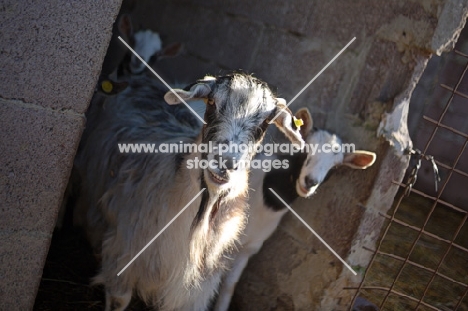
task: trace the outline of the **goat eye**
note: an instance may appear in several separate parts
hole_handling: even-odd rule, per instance
[[[264,129],[261,125],[260,127],[256,127],[253,131],[253,137],[255,141],[259,141],[263,135],[265,131],[265,127]]]
[[[269,118],[265,119],[259,127],[258,126],[256,130],[258,133],[258,135],[264,134],[262,133],[266,131],[266,130],[269,125]]]
[[[216,104],[214,100],[215,99],[209,98],[206,101],[206,111],[210,113],[214,113],[216,109]]]
[[[205,117],[205,121],[210,124],[213,122],[216,117],[216,105],[214,100],[210,98],[208,99],[206,99],[205,104],[206,102],[205,108],[206,106]]]

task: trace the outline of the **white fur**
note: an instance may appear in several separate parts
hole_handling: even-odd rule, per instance
[[[161,51],[162,47],[162,42],[158,33],[154,32],[150,30],[143,30],[135,33],[133,37],[134,39],[134,49],[137,54],[144,60],[148,63],[148,62],[152,56]],[[136,74],[140,73],[147,67],[132,53],[131,57],[130,68],[131,73]]]
[[[234,254],[234,262],[231,269],[224,277],[220,286],[219,293],[214,310],[217,311],[223,311],[228,310],[230,304],[231,298],[234,293],[235,287],[243,271],[247,265],[249,258],[260,250],[265,240],[274,232],[283,216],[287,211],[287,209],[276,212],[264,205],[263,199],[262,184],[265,172],[259,169],[253,169],[251,174],[249,194],[249,203],[250,207],[249,212],[248,222],[240,241],[240,245],[236,254]],[[269,157],[270,160],[275,157]],[[262,158],[261,154],[258,159]]]
[[[302,197],[308,197],[315,193],[320,183],[324,180],[330,169],[338,165],[342,164],[344,156],[343,152],[333,153],[334,152],[326,153],[322,152],[321,147],[318,147],[313,155],[311,149],[305,162],[299,178],[296,182],[296,189],[298,194]],[[318,130],[307,137],[307,144],[315,146],[322,146],[325,144],[332,146],[336,145],[340,146],[342,142],[336,135],[323,130]],[[305,180],[306,176],[318,182],[316,186],[309,188],[306,185]]]

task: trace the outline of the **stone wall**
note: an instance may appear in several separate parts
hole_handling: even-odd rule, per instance
[[[32,308],[55,223],[59,206],[69,177],[72,163],[85,121],[84,114],[90,101],[111,34],[111,27],[120,6],[120,1],[79,1],[66,2],[53,0],[35,1],[6,1],[0,3],[0,82],[0,159],[0,280],[0,310],[28,310]]]
[[[286,216],[273,236],[265,244],[261,252],[252,259],[237,288],[232,307],[237,310],[347,310],[353,292],[342,287],[357,285],[371,254],[363,246],[374,248],[384,219],[378,213],[386,213],[398,188],[391,181],[401,181],[408,159],[401,154],[411,144],[406,123],[411,94],[431,54],[451,49],[463,25],[467,10],[467,1],[373,1],[369,0],[349,1],[252,1],[178,0],[146,3],[134,12],[140,28],[152,28],[160,32],[167,42],[178,41],[185,43],[186,53],[181,58],[161,61],[157,68],[173,82],[188,83],[206,73],[216,74],[237,68],[253,73],[275,87],[280,96],[290,100],[344,46],[355,36],[356,40],[292,105],[293,111],[306,105],[312,111],[315,125],[336,132],[346,142],[354,142],[357,148],[378,152],[378,162],[366,171],[354,171],[341,167],[312,198],[298,200],[293,207],[327,242],[360,273],[355,277],[292,215]]]

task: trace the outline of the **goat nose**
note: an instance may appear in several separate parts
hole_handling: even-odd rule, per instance
[[[318,185],[320,183],[317,180],[308,176],[306,176],[305,179],[305,184],[308,189],[309,189]]]
[[[220,169],[225,170],[237,170],[237,168],[238,166],[236,161],[235,158],[227,156],[219,156],[218,164]]]
[[[234,158],[230,157],[225,158],[226,161],[224,162],[227,170],[237,170],[238,165],[237,164]]]

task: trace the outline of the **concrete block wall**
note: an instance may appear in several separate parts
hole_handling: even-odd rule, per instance
[[[72,163],[85,122],[84,114],[90,101],[111,34],[112,24],[120,6],[120,0],[65,2],[56,0],[32,1],[22,1],[6,0],[0,4],[0,102],[0,235],[0,310],[27,310],[32,309],[43,266],[48,250],[58,211],[70,172]]]

